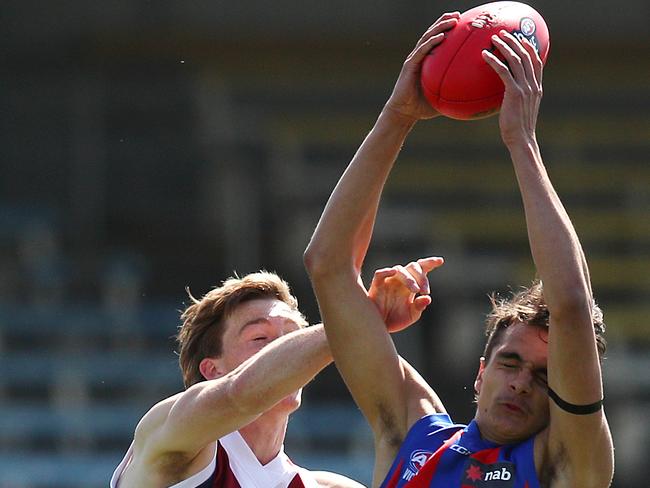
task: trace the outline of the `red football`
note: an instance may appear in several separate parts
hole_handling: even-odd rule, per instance
[[[497,112],[500,108],[504,92],[504,85],[492,68],[486,63],[481,54],[484,49],[495,51],[490,37],[504,29],[521,39],[527,38],[537,50],[541,59],[545,64],[549,49],[549,33],[545,22],[541,15],[531,7],[523,3],[511,1],[499,1],[475,7],[461,14],[458,24],[452,30],[447,32],[445,40],[428,54],[423,62],[421,76],[422,91],[430,104],[442,114],[455,119],[466,120],[487,117]]]

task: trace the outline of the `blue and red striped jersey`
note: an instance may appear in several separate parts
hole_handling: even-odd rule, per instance
[[[534,461],[534,435],[521,443],[500,445],[482,439],[477,425],[474,420],[467,426],[453,423],[448,414],[432,414],[424,417],[414,424],[407,435],[389,472],[380,488],[540,488]]]

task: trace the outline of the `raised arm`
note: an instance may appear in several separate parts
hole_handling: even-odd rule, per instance
[[[510,153],[523,200],[531,251],[539,276],[543,283],[544,295],[550,315],[548,370],[548,387],[569,404],[582,406],[596,404],[603,398],[602,378],[591,313],[593,300],[587,263],[577,235],[568,215],[552,185],[543,163],[536,137],[536,123],[542,92],[542,63],[532,45],[527,42],[520,44],[513,36],[502,32],[493,42],[504,58],[510,70],[491,53],[484,52],[484,57],[503,80],[506,90],[499,120],[502,137]],[[609,486],[613,471],[613,450],[610,432],[602,408],[588,415],[577,415],[559,407],[557,402],[551,400],[547,455],[548,461],[558,467],[558,476],[566,482],[560,486],[601,487]]]
[[[305,263],[315,291],[335,361],[348,387],[370,424],[375,436],[377,461],[374,479],[382,479],[409,427],[409,384],[381,315],[369,299],[360,279],[360,270],[368,247],[383,186],[407,135],[417,120],[434,117],[438,114],[427,104],[419,89],[419,76],[421,63],[426,54],[444,39],[444,31],[456,25],[459,13],[444,14],[422,37],[406,60],[392,94],[374,126],[363,142],[332,193],[305,254]],[[422,283],[410,282],[412,293],[428,294]],[[436,264],[429,263],[429,272]]]

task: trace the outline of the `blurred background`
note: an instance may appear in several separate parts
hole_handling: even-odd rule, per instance
[[[302,263],[302,253],[332,188],[386,101],[404,59],[421,33],[444,11],[469,8],[478,2],[456,1],[258,2],[116,0],[107,2],[4,0],[0,6],[3,58],[0,87],[0,488],[103,487],[128,447],[136,422],[155,402],[182,389],[173,340],[186,299],[186,285],[198,297],[235,272],[274,269],[291,283],[305,313],[313,323],[320,319]],[[650,4],[642,0],[580,3],[549,0],[531,3],[546,17],[552,37],[538,134],[548,169],[581,237],[591,267],[594,290],[608,325],[609,353],[604,365],[606,404],[617,450],[616,488],[647,488],[644,464],[650,444],[650,108]],[[440,120],[420,124],[410,137],[386,189],[365,274],[367,280],[375,268],[433,254],[446,256],[446,265],[432,276],[434,303],[419,325],[394,337],[399,348],[439,392],[456,421],[467,422],[473,416],[472,385],[483,341],[482,328],[491,290],[507,293],[531,282],[533,275],[520,201],[508,156],[500,141],[496,117],[476,122]],[[285,450],[305,467],[335,470],[369,484],[372,467],[371,435],[332,366],[306,389],[303,408],[291,418]]]

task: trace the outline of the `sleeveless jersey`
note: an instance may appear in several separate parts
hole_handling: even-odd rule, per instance
[[[500,445],[482,439],[477,425],[474,420],[467,426],[453,423],[447,414],[432,414],[424,417],[414,424],[407,435],[389,472],[380,488],[540,488],[535,468],[533,447],[534,443],[534,435],[520,443]]]
[[[292,463],[282,448],[276,457],[265,465],[261,464],[239,433],[236,431],[218,440],[215,455],[210,463],[203,469],[189,478],[175,484],[169,488],[317,488],[317,483],[310,472]],[[127,452],[124,459],[116,469],[110,483],[110,488],[118,488],[119,477],[128,463],[132,453],[132,445]]]

